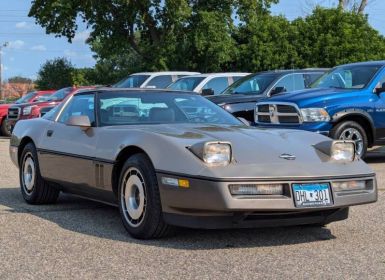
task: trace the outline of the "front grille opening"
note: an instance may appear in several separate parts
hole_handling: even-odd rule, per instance
[[[274,124],[297,124],[301,123],[301,119],[298,111],[295,105],[285,104],[277,104],[269,103],[267,104],[261,104],[257,105],[255,119],[257,123]]]
[[[269,123],[271,123],[270,118],[269,116],[265,115],[262,115],[258,116],[258,122]]]
[[[295,113],[296,115],[297,111],[293,106],[287,105],[277,105],[277,111],[280,113]]]
[[[282,123],[299,123],[299,119],[298,116],[280,116],[279,118],[279,122]]]

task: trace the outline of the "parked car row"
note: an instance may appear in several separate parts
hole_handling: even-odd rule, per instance
[[[14,105],[25,104],[31,105],[39,101],[39,98],[50,95],[55,91],[53,90],[47,90],[43,91],[35,91],[29,92],[25,95],[17,100],[12,104],[1,104],[0,107],[0,129],[1,135],[8,136],[10,136],[10,129],[8,124],[6,120],[7,119],[8,111],[9,108]]]
[[[355,141],[358,155],[364,157],[368,147],[385,144],[385,104],[381,94],[385,89],[385,61],[358,63],[339,66],[331,70],[316,68],[312,69],[268,71],[253,74],[243,73],[221,73],[201,74],[194,72],[146,72],[133,74],[111,87],[116,88],[166,88],[172,90],[195,91],[234,115],[260,127],[269,128],[281,127],[308,130],[326,135],[334,139],[349,140]],[[57,105],[67,96],[83,88],[65,88],[58,91],[50,97],[41,97],[38,103],[31,99],[31,103],[7,105],[0,105],[0,118],[3,134],[9,134],[9,129],[13,127],[18,120],[38,117],[43,115]],[[7,113],[7,122],[4,121]]]

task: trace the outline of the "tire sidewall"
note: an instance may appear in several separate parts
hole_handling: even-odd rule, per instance
[[[130,157],[125,163],[120,174],[118,190],[118,199],[120,215],[124,226],[131,235],[137,238],[149,238],[155,230],[154,226],[158,224],[160,219],[162,219],[162,210],[159,201],[159,197],[158,186],[154,169],[150,161],[146,155],[142,154],[137,154]],[[127,221],[123,212],[122,201],[122,191],[124,178],[127,171],[132,167],[137,169],[141,174],[144,181],[144,186],[146,197],[146,207],[143,219],[140,224],[136,227],[131,226]]]
[[[40,175],[39,167],[36,149],[34,145],[31,142],[24,147],[22,154],[20,158],[20,164],[19,173],[20,187],[23,198],[28,202],[34,202],[36,199],[38,194],[38,190]],[[23,167],[25,159],[25,158],[27,154],[30,154],[34,163],[35,170],[34,187],[32,191],[33,192],[28,193],[25,189],[23,185]]]
[[[11,134],[9,130],[8,131],[7,120],[5,119],[3,119],[2,123],[1,121],[1,125],[0,127],[1,133],[3,136],[7,136],[7,137],[11,136]]]
[[[339,140],[342,133],[345,129],[349,128],[353,128],[357,130],[361,133],[363,141],[363,150],[361,155],[359,156],[362,158],[364,158],[366,154],[368,146],[368,139],[367,135],[365,131],[361,125],[353,121],[347,121],[339,124],[334,128],[331,135],[333,139]]]

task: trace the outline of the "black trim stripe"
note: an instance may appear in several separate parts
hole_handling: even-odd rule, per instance
[[[374,173],[368,174],[357,174],[349,176],[350,175],[333,176],[311,177],[295,176],[297,177],[273,177],[251,178],[247,178],[243,177],[237,178],[219,178],[197,175],[190,175],[182,173],[173,172],[161,170],[156,170],[156,173],[183,178],[203,180],[211,181],[216,182],[254,182],[287,181],[312,181],[323,180],[321,181],[344,179],[350,179],[348,180],[362,178],[374,177],[375,175]]]
[[[75,154],[63,152],[55,151],[51,150],[41,149],[40,148],[36,150],[41,154],[51,154],[55,155],[64,156],[88,160],[99,162],[107,164],[114,164],[115,162],[115,161],[104,159],[93,157]]]

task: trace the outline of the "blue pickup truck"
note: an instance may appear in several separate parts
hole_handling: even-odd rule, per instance
[[[319,79],[308,89],[275,96],[257,103],[255,113],[255,122],[257,126],[263,127],[276,128],[280,127],[300,129],[321,133],[335,139],[352,140],[356,142],[357,154],[364,158],[368,147],[376,145],[385,145],[385,61],[373,61],[343,65],[334,68]]]

